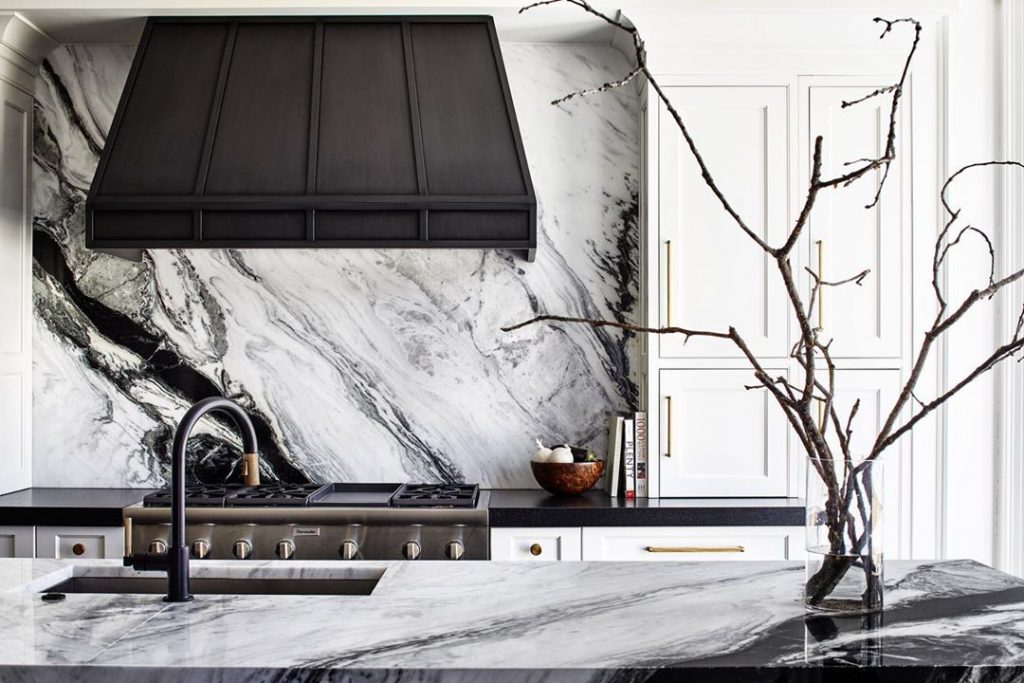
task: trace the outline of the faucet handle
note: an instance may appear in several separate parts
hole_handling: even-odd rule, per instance
[[[244,453],[241,458],[241,472],[244,484],[248,486],[256,486],[260,485],[259,465],[258,453]]]

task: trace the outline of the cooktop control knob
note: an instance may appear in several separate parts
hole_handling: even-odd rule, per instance
[[[210,554],[210,545],[208,541],[204,539],[198,539],[191,544],[191,554],[194,559],[204,559]]]
[[[339,547],[339,555],[345,560],[351,560],[355,558],[359,551],[359,546],[357,542],[352,540],[344,540]]]
[[[294,555],[294,550],[295,550],[293,542],[289,540],[280,540],[276,546],[276,553],[277,557],[283,560],[291,559]]]
[[[459,541],[451,541],[446,544],[445,553],[449,560],[459,560],[464,556],[465,550],[463,543]]]
[[[167,550],[167,545],[164,540],[158,539],[150,543],[148,547],[148,552],[151,554],[166,554]]]
[[[251,555],[252,551],[252,547],[250,542],[246,540],[238,540],[234,543],[233,550],[233,554],[235,558],[241,560],[248,559]]]
[[[415,541],[406,541],[402,547],[402,553],[406,560],[415,560],[419,558],[421,554],[421,547],[419,543]]]

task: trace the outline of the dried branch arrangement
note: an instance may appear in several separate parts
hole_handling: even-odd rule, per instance
[[[842,102],[844,109],[877,97],[890,97],[888,128],[883,155],[847,162],[845,173],[827,178],[822,173],[822,136],[815,138],[809,186],[797,218],[781,245],[770,244],[741,215],[715,181],[682,117],[648,68],[643,40],[635,27],[600,12],[584,0],[543,0],[522,8],[520,12],[560,2],[572,4],[630,35],[635,52],[636,67],[618,80],[558,98],[553,104],[618,88],[641,76],[662,102],[681,133],[705,183],[738,228],[775,263],[800,333],[790,353],[802,370],[802,382],[792,383],[785,378],[770,376],[737,329],[711,330],[670,327],[653,328],[614,321],[545,314],[501,329],[511,331],[542,322],[571,323],[617,328],[633,332],[718,338],[733,344],[750,364],[756,383],[748,388],[768,391],[782,411],[828,491],[827,509],[830,551],[837,558],[808,579],[808,602],[824,598],[852,566],[860,566],[869,576],[869,590],[882,589],[870,581],[874,570],[864,544],[870,543],[868,531],[855,532],[852,516],[863,509],[871,483],[863,475],[866,467],[912,428],[989,369],[1024,349],[1024,309],[1020,314],[1013,337],[996,348],[984,361],[938,396],[923,402],[914,393],[935,343],[975,306],[1024,276],[1024,268],[996,278],[995,249],[985,230],[969,225],[953,231],[961,212],[950,203],[949,187],[966,172],[983,166],[1024,167],[1015,161],[989,161],[965,165],[948,178],[941,189],[941,200],[948,217],[935,242],[932,263],[932,284],[938,308],[916,354],[911,371],[867,453],[857,460],[849,447],[859,401],[843,416],[835,405],[836,367],[830,352],[831,343],[813,321],[823,289],[861,284],[871,274],[867,270],[839,280],[827,280],[808,268],[811,286],[805,303],[790,258],[806,228],[817,197],[821,192],[844,188],[872,173],[879,178],[874,198],[865,208],[874,207],[879,201],[896,154],[897,113],[913,59],[921,38],[922,24],[911,18],[873,20],[882,26],[881,38],[904,26],[913,34],[898,80],[852,101]],[[951,250],[971,234],[985,240],[991,261],[988,282],[954,305],[946,301],[940,277]],[[904,423],[901,419],[913,398],[917,409]],[[834,432],[837,453],[826,437]]]

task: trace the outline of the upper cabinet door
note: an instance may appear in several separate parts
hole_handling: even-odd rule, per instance
[[[704,182],[698,166],[668,110],[659,105],[660,325],[725,331],[736,326],[754,353],[762,357],[785,357],[789,348],[785,293],[772,260],[739,229]],[[670,99],[679,112],[720,189],[751,229],[772,245],[783,242],[788,222],[788,87],[784,85],[724,86],[681,86],[666,88]],[[740,355],[733,346],[718,339],[692,338],[687,344],[680,335],[660,336],[660,356],[671,358],[732,358]]]
[[[897,119],[896,158],[877,206],[864,208],[873,201],[882,172],[872,172],[848,187],[824,191],[818,197],[809,222],[809,266],[824,273],[824,280],[843,280],[865,270],[871,270],[860,286],[851,284],[825,290],[814,319],[834,341],[831,351],[836,358],[900,358],[902,311],[910,283],[904,272],[905,245],[910,241],[903,236],[910,224],[903,170],[909,130],[902,121],[910,100],[908,92]],[[877,158],[884,154],[889,122],[891,98],[885,95],[843,109],[842,102],[854,100],[887,83],[858,80],[856,84],[846,85],[849,81],[829,79],[823,83],[812,81],[806,90],[808,125],[802,127],[807,136],[801,145],[801,159],[807,164],[800,171],[802,187],[808,184],[810,160],[816,135],[823,136],[822,172],[825,178],[841,175],[853,167],[848,163],[863,158]]]

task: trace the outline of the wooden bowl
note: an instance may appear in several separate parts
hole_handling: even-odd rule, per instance
[[[531,462],[531,469],[538,484],[547,491],[557,496],[577,496],[591,489],[601,478],[605,464],[603,460],[588,462],[564,463]]]

